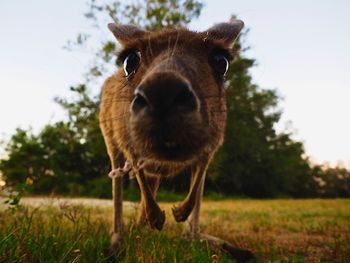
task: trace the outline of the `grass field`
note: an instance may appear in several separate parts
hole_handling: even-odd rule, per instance
[[[253,251],[259,262],[350,262],[350,200],[339,199],[335,200],[238,200],[204,201],[201,220],[202,231],[226,239],[236,246]],[[15,211],[0,209],[0,262],[104,262],[103,250],[109,243],[108,234],[111,222],[111,211],[110,202],[105,203],[86,199],[84,204],[64,202],[59,204],[54,202],[44,205],[33,202],[34,206],[25,206]],[[116,257],[123,262],[231,262],[226,255],[210,250],[205,242],[185,240],[181,238],[182,224],[175,223],[170,213],[172,203],[161,203],[167,214],[167,220],[163,232],[153,231],[146,227],[141,229],[135,228],[132,219],[135,213],[136,205],[132,203],[125,203],[125,227],[124,250]]]

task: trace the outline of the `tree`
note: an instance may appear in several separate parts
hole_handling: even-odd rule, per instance
[[[107,73],[109,65],[115,68],[114,61],[117,47],[114,41],[104,40],[94,53],[94,59],[87,74],[86,83],[69,88],[75,97],[70,100],[63,98],[55,98],[55,100],[67,113],[68,121],[61,121],[51,125],[47,125],[38,135],[33,135],[31,131],[17,130],[7,146],[8,158],[0,161],[0,169],[8,184],[13,185],[25,182],[29,177],[34,183],[31,191],[35,193],[46,193],[53,192],[61,194],[78,194],[92,195],[99,197],[111,197],[110,182],[107,176],[109,169],[109,162],[103,139],[98,125],[98,114],[99,96],[92,95],[88,88],[94,85],[103,74]],[[139,24],[146,28],[151,29],[167,26],[183,26],[187,24],[193,19],[199,16],[202,6],[201,2],[194,0],[174,0],[170,1],[156,0],[141,1],[131,4],[124,4],[120,1],[112,1],[101,5],[92,0],[89,3],[89,11],[84,15],[97,27],[104,14],[108,14],[110,18],[116,22]],[[75,41],[68,42],[66,49],[83,48],[89,39],[89,35],[83,33],[78,35]]]
[[[84,15],[92,24],[92,26],[100,31],[106,27],[107,23],[114,21],[115,23],[134,24],[139,26],[148,30],[152,30],[163,27],[169,27],[186,26],[193,20],[199,17],[204,4],[197,0],[172,0],[168,1],[162,0],[156,0],[134,1],[128,3],[118,0],[110,0],[103,3],[99,3],[95,0],[88,0],[88,10]],[[97,78],[103,77],[110,72],[111,67],[115,70],[115,55],[117,48],[115,40],[111,40],[105,39],[103,42],[102,40],[96,50],[92,51],[94,54],[93,60],[89,67],[87,75],[87,83]],[[70,50],[80,49],[90,46],[86,43],[91,39],[91,35],[85,33],[77,34],[75,41],[68,41],[66,48]]]
[[[69,120],[46,125],[38,135],[33,135],[32,131],[17,130],[10,140],[6,150],[9,154],[7,159],[0,160],[0,168],[6,180],[10,186],[25,182],[29,179],[34,183],[31,188],[32,193],[49,193],[53,192],[61,194],[72,194],[76,195],[85,194],[93,194],[99,197],[106,197],[110,196],[110,191],[106,190],[109,186],[110,182],[106,175],[109,169],[108,158],[97,120],[98,100],[93,100],[88,96],[84,84],[70,89],[78,96],[74,102],[70,102],[64,99],[55,99],[69,114]]]
[[[232,195],[242,195],[258,197],[292,196],[296,197],[319,196],[350,196],[349,173],[346,169],[331,169],[318,166],[312,167],[305,155],[303,143],[292,140],[290,132],[277,133],[274,126],[279,120],[282,113],[278,107],[279,97],[275,90],[262,89],[253,83],[249,70],[255,65],[255,59],[246,58],[244,40],[248,31],[238,39],[235,45],[237,53],[226,78],[228,119],[225,135],[225,142],[217,154],[210,168],[207,189],[220,191]],[[7,145],[8,158],[0,160],[0,170],[8,183],[14,185],[30,179],[34,182],[32,191],[38,193],[82,194],[103,197],[110,197],[110,182],[106,175],[109,169],[109,162],[98,122],[99,95],[92,95],[91,91],[111,70],[115,70],[115,52],[118,46],[114,40],[104,39],[93,52],[93,60],[89,66],[85,83],[69,89],[74,95],[73,99],[55,98],[56,102],[67,112],[68,120],[46,126],[37,136],[30,131],[17,130]],[[166,26],[184,26],[200,15],[203,5],[201,1],[191,0],[150,0],[127,3],[112,0],[101,4],[94,0],[89,0],[88,11],[85,15],[94,27],[104,26],[113,19],[116,23],[137,24],[146,29],[154,29]],[[68,42],[67,48],[71,50],[85,48],[93,37],[81,32],[74,41]],[[185,172],[180,176],[164,183],[168,189],[182,190],[188,181],[188,177]]]
[[[347,198],[350,196],[350,171],[343,167],[339,166],[333,168],[326,165],[316,165],[312,168],[313,172],[312,174],[314,178],[317,183],[315,186],[315,191],[318,196],[328,197]]]
[[[256,197],[268,197],[284,195],[301,196],[308,191],[302,187],[310,178],[308,159],[302,158],[305,154],[302,143],[291,140],[291,134],[285,133],[277,133],[273,126],[280,120],[281,112],[278,107],[279,98],[275,90],[267,90],[261,89],[253,83],[249,71],[255,64],[255,60],[244,56],[245,49],[242,45],[245,32],[235,44],[235,50],[238,51],[227,75],[227,99],[228,118],[224,144],[218,153],[211,170],[213,183],[219,190],[228,194],[245,195]]]

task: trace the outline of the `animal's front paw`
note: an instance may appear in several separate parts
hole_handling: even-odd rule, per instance
[[[196,224],[195,226],[192,221],[193,220],[188,220],[185,224],[184,229],[183,227],[182,237],[186,239],[192,239],[199,238],[200,230],[199,226]]]
[[[178,206],[174,206],[172,209],[173,214],[176,221],[178,222],[182,222],[186,221],[190,214],[192,210],[192,207],[189,206],[188,203],[182,203]]]
[[[156,206],[152,209],[146,209],[146,214],[147,220],[151,228],[155,228],[160,231],[163,227],[165,220],[165,212],[158,207],[160,206]]]
[[[121,235],[118,233],[112,233],[111,236],[111,247],[115,247],[113,248],[117,249],[121,247],[122,239]]]
[[[113,233],[111,237],[111,245],[103,250],[106,261],[107,262],[112,263],[121,261],[124,257],[125,255],[125,251],[122,246],[122,239],[120,235],[116,233]]]
[[[224,242],[221,248],[224,251],[228,253],[231,258],[236,260],[236,262],[243,262],[241,263],[247,262],[256,263],[257,261],[256,257],[254,255],[251,251],[237,248],[233,247],[230,243],[226,242]]]

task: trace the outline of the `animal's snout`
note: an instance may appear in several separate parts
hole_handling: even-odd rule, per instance
[[[143,110],[155,115],[162,115],[162,116],[174,113],[189,113],[197,110],[199,106],[198,100],[196,95],[192,89],[191,84],[186,80],[171,73],[166,73],[156,73],[150,76],[138,86],[135,92],[135,97],[132,103],[131,108],[133,114],[137,114]]]

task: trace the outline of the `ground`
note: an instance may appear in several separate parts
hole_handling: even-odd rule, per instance
[[[350,262],[350,199],[317,200],[286,200],[235,200],[205,201],[202,206],[201,221],[202,231],[229,241],[237,247],[252,250],[260,262]],[[31,198],[24,198],[22,207],[10,210],[0,205],[0,262],[105,262],[103,250],[108,244],[108,237],[111,221],[111,200],[85,199]],[[160,232],[145,228],[135,228],[132,219],[136,212],[137,204],[130,202],[124,202],[125,218],[124,249],[116,256],[120,262],[231,262],[227,256],[216,251],[211,251],[206,243],[186,240],[181,237],[182,225],[175,222],[171,214],[171,208],[175,203],[160,203],[161,207],[166,211],[167,220],[164,229]]]

